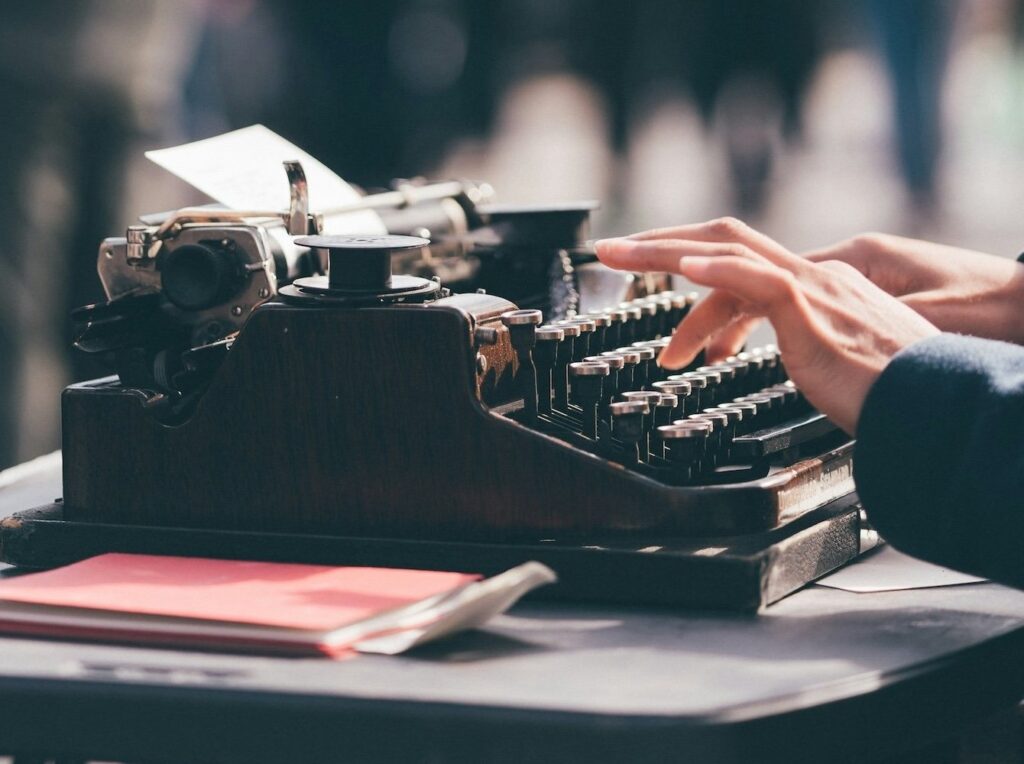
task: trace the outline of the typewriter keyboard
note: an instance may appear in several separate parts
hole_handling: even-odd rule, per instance
[[[683,372],[666,371],[655,362],[674,328],[693,305],[697,295],[668,292],[546,324],[540,310],[514,310],[501,315],[518,359],[516,381],[524,403],[504,413],[520,423],[669,485],[696,485],[740,482],[761,478],[780,465],[793,463],[808,449],[834,446],[848,438],[808,403],[787,377],[777,348],[771,345],[740,353],[720,363],[705,365],[700,357]]]

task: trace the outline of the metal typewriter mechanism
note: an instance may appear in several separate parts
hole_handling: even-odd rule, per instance
[[[755,348],[720,363],[669,373],[654,360],[697,297],[664,289],[584,313],[577,301],[550,299],[550,283],[507,281],[520,294],[546,298],[519,302],[483,290],[460,293],[435,274],[395,274],[394,265],[432,262],[434,242],[408,234],[323,236],[301,204],[276,222],[168,219],[101,245],[99,270],[111,302],[79,311],[79,346],[107,357],[118,376],[71,385],[62,398],[65,497],[49,514],[0,527],[0,557],[17,564],[46,565],[112,549],[461,568],[486,572],[522,558],[545,560],[563,575],[562,592],[593,598],[593,587],[635,600],[756,608],[858,554],[860,522],[852,489],[851,441],[808,404],[787,377],[777,348]],[[499,252],[497,274],[530,273],[566,285],[557,263],[585,252],[583,232],[590,204],[556,208],[490,210],[468,251]],[[692,582],[710,581],[710,592],[639,593],[638,585],[667,563],[684,565]],[[792,559],[776,565],[785,546]]]

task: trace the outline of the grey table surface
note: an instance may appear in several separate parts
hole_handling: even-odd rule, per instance
[[[343,718],[387,726],[427,715],[436,722],[419,729],[416,749],[427,758],[455,758],[486,749],[491,759],[527,757],[531,730],[576,730],[580,738],[545,747],[564,761],[582,757],[596,745],[638,759],[687,750],[688,740],[710,757],[741,759],[758,745],[797,761],[801,751],[833,741],[848,756],[859,759],[851,745],[898,747],[903,736],[927,738],[1018,699],[1024,690],[1024,593],[987,582],[950,587],[858,594],[812,585],[754,616],[719,613],[689,613],[525,602],[480,631],[398,657],[360,656],[351,660],[285,659],[9,638],[0,639],[0,733],[35,741],[22,726],[14,733],[10,715],[20,709],[58,707],[70,696],[143,714],[156,689],[197,710],[233,700],[254,715],[236,730],[224,721],[225,735],[240,734],[258,721],[260,705],[272,699],[278,708],[306,708],[306,721],[334,707],[340,736]],[[60,491],[59,461],[51,459],[16,473],[0,473],[0,516],[51,501]],[[88,732],[63,724],[64,741],[84,734],[82,745],[115,754],[131,753],[93,727]],[[356,758],[405,752],[400,740],[375,735],[379,741]],[[137,721],[160,741],[160,703],[154,704],[153,715]],[[518,730],[500,745],[498,732],[476,733],[474,718],[487,730]],[[245,752],[274,758],[270,743]],[[699,730],[730,729],[730,736],[709,737]],[[306,730],[307,743],[326,732]]]

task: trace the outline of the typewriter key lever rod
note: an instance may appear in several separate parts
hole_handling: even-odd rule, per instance
[[[518,369],[516,375],[516,384],[523,398],[525,417],[532,422],[536,420],[538,407],[538,395],[537,372],[533,358],[533,352],[537,339],[537,327],[544,322],[541,310],[514,310],[502,313],[501,318],[509,333],[510,340],[518,360]]]

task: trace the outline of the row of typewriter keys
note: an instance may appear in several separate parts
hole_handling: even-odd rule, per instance
[[[581,434],[603,453],[613,452],[626,464],[642,463],[672,471],[678,479],[689,480],[728,460],[732,438],[779,422],[803,405],[798,391],[787,382],[777,349],[772,346],[738,354],[717,365],[698,366],[677,375],[658,366],[656,360],[675,327],[694,303],[696,296],[668,292],[548,324],[538,310],[513,310],[502,316],[519,361],[518,383],[525,403],[521,420],[534,427],[547,425]]]

